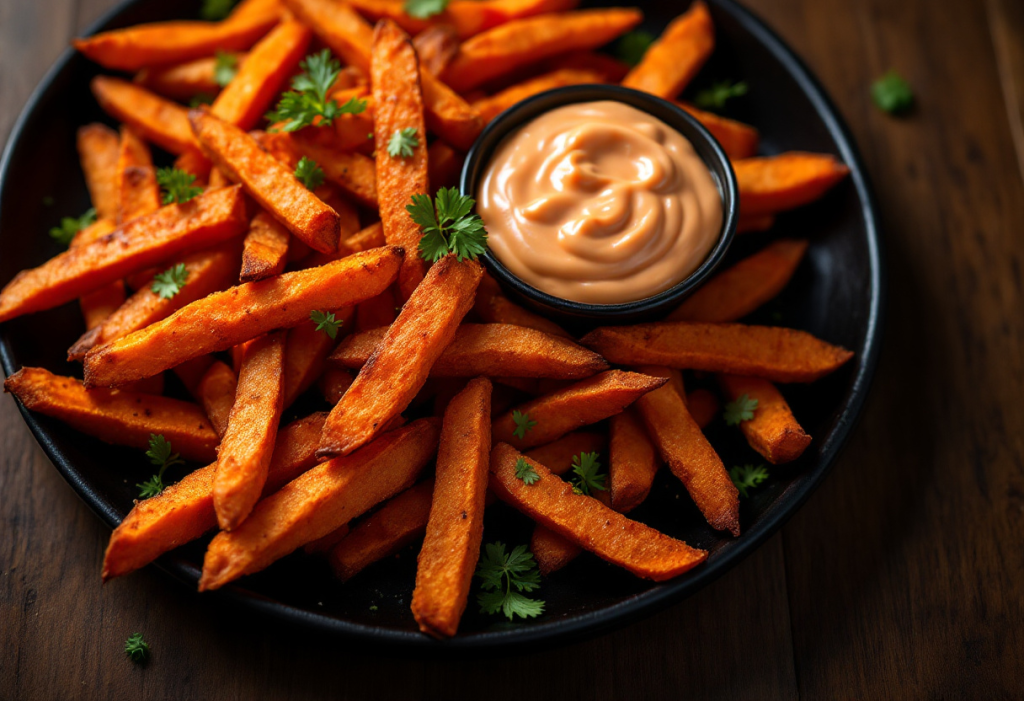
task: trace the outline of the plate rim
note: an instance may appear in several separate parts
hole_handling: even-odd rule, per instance
[[[204,595],[208,601],[218,600],[235,608],[258,611],[277,621],[306,627],[346,642],[362,642],[377,650],[387,649],[425,656],[446,651],[481,654],[544,649],[591,637],[648,617],[692,595],[732,569],[770,538],[797,512],[831,472],[861,418],[880,357],[888,291],[886,255],[881,240],[876,198],[853,135],[823,86],[800,57],[759,16],[734,0],[707,0],[730,15],[773,55],[805,94],[832,137],[843,160],[850,168],[850,179],[857,192],[864,221],[870,271],[869,302],[861,363],[850,385],[849,397],[826,444],[822,446],[821,464],[787,496],[788,503],[768,513],[724,555],[681,578],[602,609],[575,614],[569,618],[533,623],[502,630],[489,630],[441,641],[413,632],[356,623],[299,608],[268,598],[237,583]],[[78,471],[60,453],[36,418],[18,400],[14,401],[37,442],[64,479],[99,518],[113,529],[120,522],[115,510],[101,499]],[[39,104],[54,86],[55,79],[77,55],[69,46],[43,75],[13,123],[0,159],[0,192],[5,188],[15,148]],[[162,571],[193,590],[200,570],[171,552],[153,563]],[[123,0],[88,26],[80,36],[91,36],[114,22],[130,8],[153,0]],[[16,370],[8,343],[0,341],[0,362],[7,377]]]

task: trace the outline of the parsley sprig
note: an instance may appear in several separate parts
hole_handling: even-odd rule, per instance
[[[390,138],[387,149],[388,154],[394,158],[408,158],[414,156],[414,150],[420,143],[417,137],[417,129],[410,127],[406,127],[395,131]]]
[[[336,320],[334,312],[331,313],[315,310],[310,312],[310,319],[317,325],[315,331],[324,331],[331,339],[335,339],[339,330],[343,324],[343,320]]]
[[[328,92],[335,82],[341,69],[340,63],[332,57],[328,48],[318,53],[307,56],[299,66],[304,71],[292,80],[292,90],[283,94],[275,110],[267,113],[266,119],[274,124],[285,123],[279,128],[288,133],[313,124],[319,118],[316,126],[326,126],[332,124],[333,120],[344,114],[356,114],[364,112],[368,104],[365,99],[351,98],[341,106],[334,99],[328,99]]]
[[[171,443],[165,439],[163,435],[157,434],[150,434],[149,449],[146,453],[152,464],[159,467],[158,472],[145,482],[136,485],[140,490],[140,497],[145,499],[159,495],[165,488],[162,478],[164,473],[168,467],[185,464],[178,453],[172,453]]]
[[[698,92],[694,101],[697,106],[709,110],[720,110],[724,109],[729,99],[745,95],[748,91],[748,85],[744,82],[732,83],[728,81],[717,82],[711,87]]]
[[[69,245],[77,233],[96,221],[96,209],[90,208],[79,217],[63,217],[59,226],[50,228],[49,235],[57,241],[65,246]]]
[[[324,183],[325,174],[321,167],[313,160],[305,156],[303,156],[298,163],[294,172],[295,177],[309,190],[314,190]]]
[[[730,477],[742,496],[749,497],[748,491],[757,487],[769,478],[769,474],[764,465],[755,466],[748,464],[743,466],[735,466],[729,470]]]
[[[536,426],[537,422],[530,419],[528,413],[521,412],[518,410],[513,410],[512,415],[516,427],[512,434],[521,440],[525,438],[526,432],[531,430]]]
[[[890,70],[879,79],[872,84],[871,89],[872,98],[878,107],[889,114],[899,114],[906,113],[913,106],[914,96],[911,88],[908,82],[894,70]]]
[[[655,41],[655,37],[651,33],[641,30],[634,30],[620,37],[615,46],[615,52],[619,59],[630,66],[635,66],[640,62],[651,45]]]
[[[535,591],[540,586],[540,574],[533,556],[524,545],[519,545],[506,555],[504,543],[497,542],[487,545],[478,565],[476,576],[481,578],[483,591],[478,595],[477,599],[483,613],[493,614],[501,612],[511,621],[516,615],[525,618],[539,616],[544,610],[544,601],[527,597],[522,593]]]
[[[448,7],[449,0],[406,0],[404,7],[405,13],[412,17],[420,19],[425,19],[441,13]]]
[[[471,212],[475,204],[475,199],[460,194],[456,187],[439,189],[433,205],[428,195],[422,194],[412,195],[412,203],[406,207],[413,221],[422,228],[423,235],[419,244],[420,256],[430,262],[435,262],[449,253],[454,253],[460,262],[465,259],[475,260],[477,256],[484,253],[487,247],[487,233],[479,216]]]
[[[151,288],[153,292],[163,299],[171,299],[177,294],[186,283],[188,276],[188,271],[184,263],[178,263],[167,270],[154,276]]]
[[[137,664],[143,664],[148,661],[150,653],[150,648],[143,638],[141,633],[134,633],[126,640],[124,648],[125,653],[131,660]]]
[[[591,490],[606,491],[607,475],[598,472],[602,465],[598,462],[599,452],[582,452],[578,455],[573,457],[572,464],[572,470],[575,476],[571,481],[574,493],[591,495]]]
[[[216,55],[214,71],[214,82],[221,87],[227,86],[234,78],[238,71],[238,56],[234,54],[221,51],[217,51]]]
[[[726,404],[723,412],[723,416],[727,425],[732,426],[738,425],[743,421],[754,419],[754,412],[758,405],[758,400],[750,398],[748,394],[743,394],[736,400]]]
[[[540,478],[539,474],[536,472],[531,464],[527,462],[525,458],[519,457],[515,466],[516,473],[515,476],[529,486],[537,482]]]
[[[211,105],[215,97],[207,93],[198,93],[189,100],[189,107],[193,109],[197,108],[202,105]]]
[[[162,204],[181,203],[189,201],[203,192],[203,187],[193,185],[196,179],[195,175],[176,168],[158,168],[157,173],[157,181],[163,192]]]
[[[200,17],[205,20],[210,21],[217,21],[225,19],[230,13],[237,1],[238,0],[204,0],[200,12]]]

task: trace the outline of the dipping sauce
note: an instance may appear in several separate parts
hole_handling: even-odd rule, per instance
[[[703,263],[719,237],[723,216],[722,199],[709,170],[686,138],[663,122],[631,106],[615,101],[599,101],[567,105],[543,114],[508,136],[497,148],[479,185],[477,211],[487,228],[489,248],[511,272],[535,288],[561,298],[589,304],[615,304],[643,299],[675,286]]]

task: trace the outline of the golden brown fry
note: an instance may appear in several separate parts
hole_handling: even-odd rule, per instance
[[[808,240],[779,239],[751,256],[743,259],[724,271],[718,273],[703,285],[666,318],[667,321],[731,322],[742,318],[779,294],[791,278],[807,250]]]
[[[435,419],[422,419],[382,436],[353,454],[328,461],[314,467],[259,503],[246,520],[235,531],[218,533],[208,548],[199,585],[200,591],[216,589],[244,575],[259,571],[308,542],[324,536],[384,500],[410,486],[436,452],[440,423]]]
[[[638,400],[637,406],[651,437],[659,449],[661,455],[675,476],[682,482],[709,524],[717,530],[727,530],[735,536],[740,534],[738,492],[722,462],[690,414],[679,392],[671,384]],[[643,372],[668,378],[674,372],[666,368],[644,367]]]
[[[381,508],[362,520],[331,550],[328,559],[336,576],[344,582],[349,580],[368,566],[394,554],[425,533],[431,509],[434,481],[431,477],[387,501]]]
[[[552,12],[560,12],[574,9],[578,4],[578,0],[454,0],[448,3],[444,11],[425,20],[414,17],[405,12],[405,0],[354,0],[348,3],[373,20],[391,18],[409,33],[424,31],[427,27],[446,26],[453,28],[459,38],[467,38],[493,27],[515,19]]]
[[[505,110],[523,100],[545,91],[565,86],[606,82],[602,74],[597,71],[578,69],[559,69],[524,81],[485,98],[475,101],[473,106],[485,122],[489,122]]]
[[[400,306],[396,299],[395,288],[387,289],[377,296],[358,305],[356,310],[355,329],[357,333],[366,332],[371,330],[380,329],[380,333],[373,335],[375,344],[383,337],[384,331],[397,317]],[[372,349],[367,347],[367,357]]]
[[[687,394],[686,399],[687,408],[692,417],[699,427],[703,430],[712,422],[719,412],[720,404],[716,395],[706,389],[699,388]]]
[[[437,190],[444,187],[453,187],[457,185],[464,161],[464,155],[441,141],[436,141],[428,147],[428,178],[431,194],[436,194]]]
[[[181,63],[163,66],[155,66],[141,70],[135,77],[134,81],[149,90],[165,97],[186,102],[197,96],[215,97],[221,90],[221,86],[217,81],[215,76],[217,57],[209,56]],[[244,61],[247,53],[223,52],[232,58],[240,69]]]
[[[425,274],[427,262],[417,253],[422,232],[406,210],[415,195],[427,195],[427,144],[418,60],[408,36],[392,22],[383,19],[376,27],[371,55],[370,77],[376,109],[375,115],[376,177],[380,212],[385,238],[389,244],[401,246],[414,255],[406,255],[399,277],[399,291],[403,300],[408,299]],[[410,152],[391,155],[390,144],[395,135],[410,129],[414,139],[408,142]]]
[[[103,581],[127,574],[151,562],[163,553],[198,538],[217,525],[212,493],[216,463],[193,472],[155,497],[138,502],[129,514],[113,532],[104,558]],[[316,464],[314,452],[327,413],[318,413],[291,423],[279,432],[263,495],[270,494]]]
[[[199,407],[189,402],[148,394],[104,389],[86,390],[78,379],[54,375],[45,369],[27,367],[9,376],[4,384],[5,391],[14,394],[28,410],[59,419],[77,430],[109,443],[147,449],[151,434],[162,434],[182,456],[190,460],[210,461],[216,457],[217,435]]]
[[[116,179],[118,195],[118,205],[117,220],[119,224],[150,213],[159,209],[162,203],[159,187],[149,148],[130,127],[122,126],[120,134],[120,145],[118,158]]]
[[[629,365],[642,364],[656,364],[681,369],[688,369],[754,376],[778,382],[812,382],[836,370],[854,356],[852,352],[824,342],[805,332],[786,328],[727,324],[714,324],[683,322],[659,322],[628,327],[602,327],[588,334],[579,342],[604,356],[609,362]]]
[[[599,356],[568,340],[524,327],[502,324],[463,324],[458,329],[453,340],[435,362],[430,373],[432,377],[457,377],[496,376],[500,373],[516,378],[541,377],[563,379],[580,379],[608,369],[608,364]],[[345,340],[331,357],[331,361],[345,367],[355,369],[363,366],[386,333],[386,329],[375,329],[353,335]]]
[[[77,129],[77,149],[91,201],[99,218],[116,220],[119,213],[118,182],[117,183],[118,167],[119,141],[117,133],[102,124],[90,124]]]
[[[530,551],[533,555],[542,576],[546,577],[558,570],[563,568],[583,552],[583,548],[573,541],[541,525],[537,524],[534,528],[530,541]]]
[[[309,542],[303,546],[303,550],[306,554],[313,555],[326,555],[343,539],[348,535],[351,530],[349,524],[345,524],[330,533],[316,540]]]
[[[776,218],[775,214],[762,214],[746,216],[740,216],[737,221],[736,234],[755,232],[762,232],[771,229],[775,222]]]
[[[289,135],[271,135],[275,141],[291,141],[295,153],[300,159],[303,155],[317,162],[324,172],[326,179],[337,185],[365,206],[375,209],[379,208],[379,198],[376,179],[376,168],[374,160],[360,153],[342,151],[325,145],[319,140],[312,137],[306,129]]]
[[[333,406],[339,402],[344,394],[355,379],[349,371],[338,368],[328,368],[323,374],[319,381],[319,387],[326,401]]]
[[[454,337],[459,324],[471,306],[483,270],[475,261],[458,262],[453,255],[448,255],[433,265],[403,309],[342,399],[331,411],[317,456],[328,457],[347,454],[372,440],[389,422],[406,408],[424,384],[435,361]]]
[[[525,451],[525,455],[548,468],[553,474],[563,475],[571,470],[573,458],[581,453],[602,452],[607,448],[607,441],[605,436],[597,433],[580,431],[569,433],[550,443]]]
[[[740,421],[740,427],[750,446],[772,464],[790,463],[800,457],[812,440],[796,420],[781,393],[769,382],[756,378],[719,374],[718,380],[728,400],[735,401],[744,395],[757,401],[753,419]]]
[[[714,25],[706,4],[701,0],[696,0],[686,12],[677,18],[665,29],[660,38],[649,47],[641,60],[622,81],[623,86],[650,93],[666,99],[676,98],[690,82],[713,52],[715,41]]]
[[[221,530],[233,530],[246,519],[262,493],[273,452],[282,410],[285,333],[278,331],[245,343],[235,398],[228,420],[228,426],[218,449],[217,469],[213,485],[214,506]]]
[[[196,391],[199,400],[206,414],[219,437],[223,438],[228,426],[228,422],[232,407],[235,401],[238,379],[234,370],[226,364],[220,361],[215,361],[206,371],[199,381]]]
[[[728,156],[732,159],[741,159],[753,157],[757,151],[759,143],[759,133],[757,129],[737,121],[729,119],[713,113],[701,110],[688,103],[682,102],[676,102],[678,106],[694,117],[714,136]]]
[[[741,218],[746,219],[779,212],[805,205],[821,197],[849,173],[849,168],[831,155],[799,152],[789,152],[773,156],[735,160],[733,164],[739,190]]]
[[[186,203],[168,205],[149,215],[132,220],[94,242],[70,248],[37,268],[20,272],[0,293],[0,322],[28,313],[52,308],[122,278],[128,274],[158,263],[176,255],[211,246],[242,233],[246,226],[244,197],[236,186],[204,194]]]
[[[272,216],[265,211],[260,211],[252,220],[244,241],[241,270],[239,277],[240,282],[251,282],[282,274],[287,262],[290,235],[287,229]]]
[[[286,345],[284,376],[284,408],[288,407],[319,378],[323,371],[327,358],[335,346],[336,340],[331,338],[324,330],[318,331],[315,323],[308,321],[289,329]],[[351,325],[353,315],[353,306],[330,311],[341,325],[339,332],[343,336]]]
[[[616,370],[609,370],[546,396],[530,401],[515,409],[537,423],[521,437],[515,434],[517,427],[511,411],[495,420],[492,427],[494,440],[510,443],[522,449],[547,444],[571,431],[596,422],[618,413],[642,396],[666,383],[668,378],[647,376],[639,373]]]
[[[457,53],[459,45],[459,38],[455,29],[449,25],[437,24],[415,32],[413,43],[422,69],[434,75],[440,74]]]
[[[475,308],[478,314],[486,321],[493,324],[508,324],[530,328],[552,335],[572,339],[571,335],[554,322],[544,317],[534,313],[510,301],[499,292],[491,295],[489,299],[478,299]]]
[[[632,407],[610,418],[610,445],[608,465],[609,486],[612,508],[621,513],[628,513],[646,499],[660,464],[655,447],[635,409]]]
[[[625,568],[637,576],[656,581],[665,581],[685,572],[706,560],[706,553],[619,514],[592,497],[574,494],[571,486],[539,464],[523,456],[508,444],[500,443],[492,450],[490,462],[490,486],[498,498],[515,507],[545,527],[573,541],[607,561]],[[541,478],[530,486],[516,477],[516,464],[519,459],[527,460]]]
[[[467,603],[470,585],[479,555],[483,529],[484,504],[488,481],[488,465],[491,442],[490,415],[491,383],[484,377],[470,381],[465,389],[452,399],[445,412],[438,454],[433,499],[424,542],[419,555],[411,609],[421,631],[437,637],[451,637],[456,633],[459,621]]]
[[[91,80],[91,90],[102,109],[116,119],[126,124],[145,139],[177,155],[189,153],[198,155],[198,146],[190,128],[185,108],[150,92],[141,86],[111,76],[97,76]]]

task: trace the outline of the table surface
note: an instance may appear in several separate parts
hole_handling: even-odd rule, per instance
[[[109,532],[65,484],[32,438],[9,396],[0,398],[0,650],[0,698],[239,698],[271,697],[564,699],[621,698],[757,698],[1012,697],[1024,691],[1024,321],[1021,311],[1024,243],[1024,2],[1010,0],[745,0],[796,49],[826,85],[857,138],[878,194],[891,276],[889,315],[882,361],[863,420],[831,477],[782,531],[722,579],[665,613],[592,641],[523,657],[486,660],[423,660],[365,656],[360,651],[225,610],[148,570],[100,587],[99,568]],[[73,35],[113,4],[112,0],[0,0],[0,135],[6,135],[29,93]],[[892,66],[912,82],[919,104],[913,115],[897,120],[880,113],[869,100],[868,84]],[[128,664],[121,649],[127,635],[142,630],[154,651],[145,669]]]

